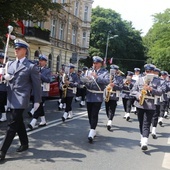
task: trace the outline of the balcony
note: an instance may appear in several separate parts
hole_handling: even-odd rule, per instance
[[[27,40],[32,43],[38,45],[50,45],[50,31],[48,30],[44,30],[38,27],[39,28],[35,27],[25,27],[25,34],[24,34]]]

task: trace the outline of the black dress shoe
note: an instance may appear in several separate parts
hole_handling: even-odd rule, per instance
[[[126,121],[129,121],[130,119],[129,115],[126,119]]]
[[[162,122],[162,121],[158,122],[158,123],[161,127],[163,123]]]
[[[0,161],[4,160],[5,158],[5,153],[2,151],[0,151]]]
[[[43,127],[47,125],[45,122],[44,124],[40,124],[37,126],[42,127]]]
[[[142,145],[141,148],[141,150],[145,151],[149,149],[148,148],[147,145]]]
[[[34,116],[30,113],[32,112],[28,112],[29,117],[30,117]]]
[[[27,125],[30,130],[33,130],[33,128],[31,124],[29,124]]]
[[[111,130],[111,126],[109,125],[107,125],[107,130],[110,131]]]
[[[93,138],[92,137],[88,137],[89,143],[93,143]]]
[[[62,121],[65,122],[65,118],[63,117],[62,116]]]
[[[28,149],[28,145],[22,145],[15,151],[20,152],[22,152]]]
[[[157,138],[156,134],[152,134],[152,138],[154,139],[158,139]]]

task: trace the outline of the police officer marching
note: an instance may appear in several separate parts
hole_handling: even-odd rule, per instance
[[[38,71],[35,65],[30,62],[27,58],[28,48],[29,48],[29,44],[24,41],[20,39],[16,39],[14,42],[15,48],[15,52],[16,60],[9,62],[8,63],[7,67],[7,71],[4,77],[8,82],[7,91],[7,104],[8,112],[10,118],[7,131],[5,136],[1,144],[0,151],[0,160],[6,159],[5,158],[5,156],[17,132],[21,144],[20,146],[17,150],[17,152],[21,152],[27,150],[29,146],[28,145],[28,139],[25,126],[23,120],[23,113],[26,108],[28,108],[30,102],[30,98],[31,90],[35,91],[34,97],[35,103],[40,103],[41,101],[41,91],[39,87],[40,87],[40,79]]]
[[[88,139],[90,143],[92,143],[96,134],[96,127],[97,127],[99,111],[101,107],[101,105],[103,101],[103,91],[106,86],[109,82],[109,79],[108,72],[105,68],[101,68],[102,66],[103,59],[102,58],[98,56],[94,56],[93,59],[93,66],[92,70],[87,71],[86,74],[81,80],[85,85],[87,89],[86,100],[88,116],[90,126],[90,130],[88,135]]]
[[[79,88],[79,96],[80,104],[79,102],[80,107],[81,107],[85,106],[85,102],[86,92],[86,88],[84,84],[80,81]],[[86,72],[88,69],[88,67],[83,67],[82,70],[80,77],[79,75],[80,80],[82,76],[85,76]]]
[[[75,68],[75,66],[71,63],[65,66],[65,72],[63,76],[63,97],[66,104],[65,112],[64,113],[62,117],[62,119],[63,123],[66,119],[71,119],[73,117],[72,108],[72,101],[76,94],[76,90],[79,83],[79,80],[77,75],[74,70]]]
[[[164,89],[162,87],[159,79],[154,77],[156,76],[153,74],[155,66],[151,64],[147,64],[145,65],[144,66],[145,72],[145,76],[139,78],[139,79],[134,85],[131,92],[132,95],[135,96],[136,100],[134,104],[135,105],[137,109],[137,113],[139,124],[140,132],[141,136],[141,140],[140,142],[142,151],[143,150],[147,150],[148,148],[148,139],[150,131],[150,128],[152,120],[153,115],[155,112],[155,108],[156,110],[155,104],[157,101],[157,96],[161,96],[163,92]]]
[[[50,87],[50,80],[51,72],[50,68],[47,67],[47,62],[48,60],[46,56],[41,54],[40,53],[39,60],[39,73],[41,80],[41,85],[40,89],[43,91],[41,93],[42,97],[42,101],[39,106],[36,110],[36,112],[33,107],[33,111],[30,112],[34,114],[32,116],[33,118],[29,125],[28,123],[28,127],[31,131],[32,130],[35,128],[37,121],[37,120],[40,116],[41,122],[39,123],[39,127],[46,126],[46,122],[45,115],[44,106],[46,98],[47,96],[48,98],[48,94]],[[34,102],[34,95],[33,97],[33,104]]]
[[[7,121],[6,113],[6,109],[7,95],[7,91],[6,82],[7,81],[3,80],[3,76],[0,72],[0,109],[1,117],[0,122],[4,122]],[[1,52],[0,55],[0,67],[3,68],[4,66],[4,53]]]
[[[140,73],[141,69],[136,67],[134,69],[134,75],[132,76],[132,80],[133,80],[137,81],[141,75]],[[136,107],[134,107],[134,101],[133,99],[131,110],[131,112],[136,114]]]
[[[131,89],[133,88],[134,84],[136,81],[132,79],[132,78],[134,74],[133,72],[129,71],[128,70],[126,78],[124,79],[123,86],[121,93],[122,100],[125,113],[124,118],[128,121],[130,118],[131,109],[134,102],[134,98],[135,100],[134,96],[131,96],[130,93]]]
[[[158,118],[160,114],[160,101],[161,95],[158,99],[158,100],[155,104],[155,106],[156,108],[152,118],[152,127],[151,134],[153,138],[153,139],[157,139],[156,129],[157,127],[158,122]],[[159,78],[160,70],[159,68],[154,68],[154,74],[158,77],[156,78],[160,79],[161,85],[163,84],[165,86],[164,82],[165,84],[165,81],[164,80]]]
[[[110,79],[109,86],[108,84],[104,91],[104,97],[105,103],[106,113],[108,120],[107,125],[106,125],[108,130],[111,130],[113,118],[114,118],[115,112],[117,106],[117,102],[119,99],[120,91],[122,90],[123,84],[123,78],[120,74],[119,76],[119,66],[115,65],[111,65],[110,68]]]
[[[59,97],[60,97],[58,101],[58,110],[65,109],[65,102],[63,97],[63,93],[62,86],[63,85],[62,78],[64,74],[64,67],[65,67],[63,63],[62,66],[62,67],[59,72],[58,76],[59,90]]]
[[[163,120],[165,116],[166,114],[167,116],[168,109],[167,111],[168,105],[168,99],[169,101],[167,94],[170,90],[170,81],[168,81],[169,77],[168,76],[168,72],[166,71],[161,71],[160,75],[161,73],[160,79],[165,82],[166,89],[165,93],[163,93],[160,99],[160,113],[159,117],[160,116],[158,120],[158,123],[161,127],[163,124]]]

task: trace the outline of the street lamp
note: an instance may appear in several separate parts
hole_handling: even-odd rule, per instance
[[[113,39],[119,36],[117,35],[116,35],[109,37],[109,33],[108,32],[107,39],[106,47],[105,56],[105,64],[107,62],[107,58],[108,48],[109,40],[111,39]]]

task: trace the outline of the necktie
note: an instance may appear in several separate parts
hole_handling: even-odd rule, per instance
[[[20,61],[21,60],[18,60],[16,66],[16,71],[19,66],[20,62]]]

